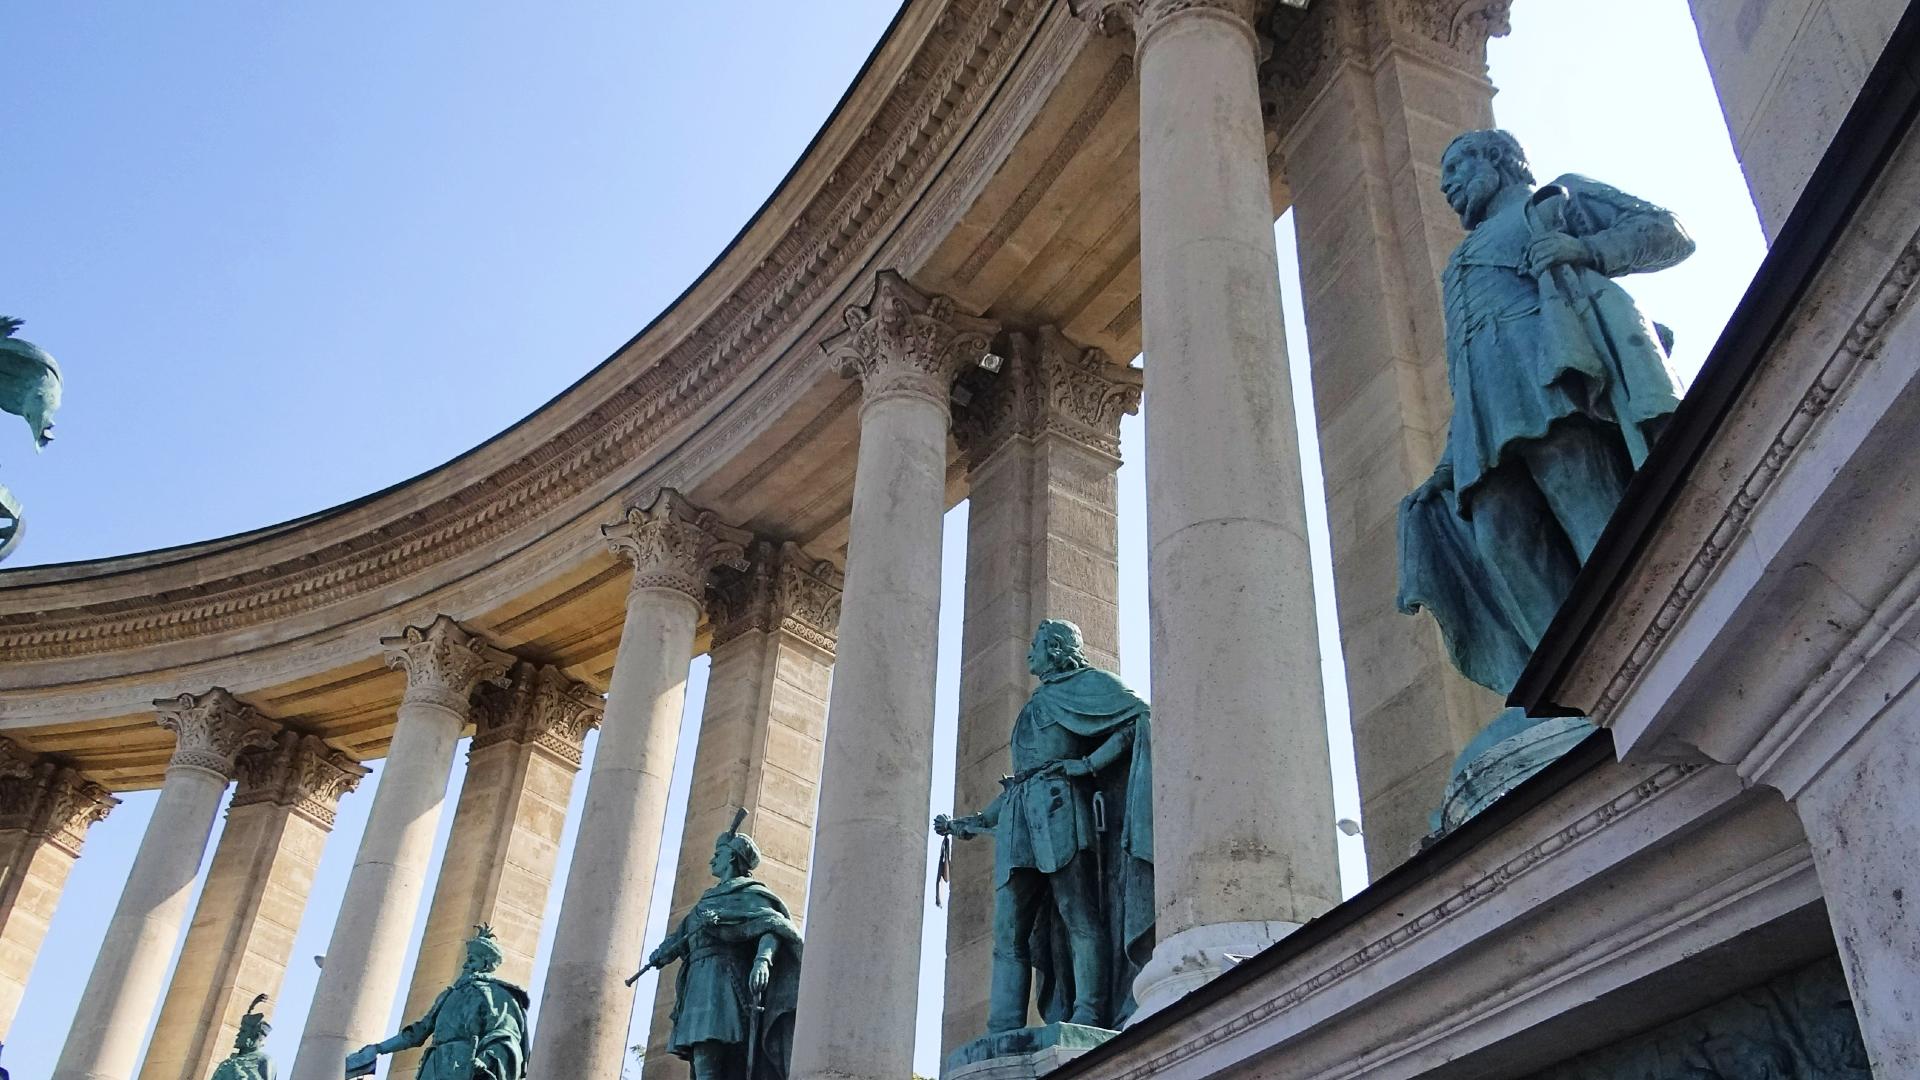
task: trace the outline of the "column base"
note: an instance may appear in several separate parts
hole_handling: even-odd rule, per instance
[[[1141,969],[1134,982],[1136,1008],[1126,1027],[1156,1012],[1222,974],[1242,960],[1261,951],[1298,929],[1301,924],[1283,921],[1252,921],[1204,925],[1185,930],[1159,940],[1149,960]]]

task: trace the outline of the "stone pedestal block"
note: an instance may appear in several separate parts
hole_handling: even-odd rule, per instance
[[[961,1045],[946,1057],[940,1080],[1034,1080],[1112,1038],[1117,1033],[1107,1029],[1067,1023],[1055,1023],[986,1035]]]

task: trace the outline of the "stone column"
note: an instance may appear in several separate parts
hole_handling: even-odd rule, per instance
[[[955,429],[968,465],[969,513],[954,812],[967,813],[983,807],[999,793],[998,779],[1011,771],[1009,741],[1014,720],[1036,684],[1025,663],[1033,631],[1042,618],[1068,618],[1081,627],[1093,663],[1118,671],[1117,482],[1120,417],[1139,408],[1141,372],[1112,363],[1099,350],[1078,348],[1052,327],[1036,332],[1009,335],[1008,359],[999,374],[977,372],[961,378],[969,403],[955,414]],[[984,838],[954,845],[948,920],[942,1053],[985,1032],[991,965],[994,841]]]
[[[809,862],[840,601],[840,573],[829,563],[809,559],[796,544],[755,543],[752,563],[744,573],[718,571],[708,600],[712,635],[709,677],[667,927],[675,927],[712,882],[709,866],[716,837],[730,826],[736,808],[748,812],[742,828],[756,839],[764,858],[754,873],[791,906],[797,919],[804,922]],[[687,1064],[666,1051],[674,995],[669,977],[655,996],[644,1070],[647,1080],[687,1080]]]
[[[685,683],[710,570],[722,564],[739,564],[750,536],[690,504],[670,488],[601,530],[615,552],[635,567],[613,676],[557,925],[528,1075],[618,1078],[625,1054],[633,991],[623,983],[645,956],[643,940],[658,861],[670,780],[684,705]]]
[[[405,671],[407,682],[358,852],[346,886],[291,1074],[293,1080],[339,1080],[347,1053],[387,1035],[388,1017],[400,983],[407,944],[417,915],[456,744],[469,721],[472,693],[481,682],[501,682],[511,658],[442,614],[425,627],[409,627],[400,635],[381,639],[388,666]]]
[[[1253,953],[1339,901],[1329,760],[1297,438],[1280,304],[1269,171],[1256,74],[1258,0],[1114,0],[1097,12],[1108,23],[1132,19],[1140,93],[1142,327],[1144,336],[1155,773],[1157,949],[1134,987],[1143,1017],[1225,970],[1226,955]]]
[[[0,1042],[6,1037],[73,863],[79,857],[88,825],[104,818],[118,801],[81,773],[52,759],[30,753],[8,739],[0,738]]]
[[[920,890],[926,880],[935,675],[950,392],[955,375],[987,358],[996,324],[959,313],[947,297],[925,297],[892,271],[882,271],[868,305],[846,309],[847,328],[823,345],[844,375],[861,378],[863,395],[844,594],[818,818],[806,961],[802,968],[792,1073],[797,1080],[898,1080],[911,1072],[922,920]]]
[[[140,1073],[141,1080],[205,1080],[218,1060],[230,1053],[239,1021],[257,994],[277,998],[339,798],[354,788],[369,769],[314,736],[284,730],[273,747],[244,754],[237,760],[238,784]]]
[[[126,1080],[133,1075],[139,1050],[160,995],[215,816],[241,749],[272,745],[278,727],[222,688],[155,701],[160,725],[175,733],[176,745],[152,814],[53,1073],[54,1080]]]
[[[1274,9],[1268,25],[1277,40],[1262,81],[1292,193],[1353,732],[1369,865],[1375,878],[1407,859],[1428,831],[1428,814],[1438,805],[1456,755],[1505,703],[1456,673],[1431,616],[1408,617],[1396,608],[1399,501],[1429,476],[1445,442],[1450,412],[1439,274],[1463,233],[1438,187],[1439,158],[1449,141],[1463,131],[1492,126],[1492,87],[1485,74],[1486,39],[1507,31],[1503,4],[1456,0],[1417,12],[1380,0]]]
[[[520,985],[529,985],[574,781],[587,731],[600,723],[603,701],[599,694],[551,665],[515,663],[507,687],[483,686],[478,694],[467,768],[403,1013],[409,1022],[423,1015],[436,996],[462,971],[466,943],[476,925],[491,925],[505,956],[498,974]],[[390,1080],[410,1080],[418,1072],[423,1049],[396,1053],[385,1071]]]

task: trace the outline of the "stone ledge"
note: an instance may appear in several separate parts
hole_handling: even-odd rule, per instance
[[[1033,1080],[1114,1037],[1115,1031],[1091,1026],[1057,1022],[1046,1025],[989,1034],[960,1045],[947,1057],[942,1072],[942,1080]]]

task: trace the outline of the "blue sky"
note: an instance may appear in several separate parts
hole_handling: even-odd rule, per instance
[[[769,194],[823,121],[895,11],[891,0],[836,0],[831,4],[663,5],[466,3],[176,6],[115,3],[35,5],[10,14],[0,98],[8,104],[10,166],[0,176],[12,257],[0,266],[0,312],[26,318],[24,333],[60,357],[68,378],[57,443],[36,457],[18,420],[0,418],[0,477],[27,505],[32,525],[18,564],[94,558],[219,536],[320,510],[421,473],[498,432],[599,363],[691,282]],[[1491,46],[1497,118],[1522,138],[1541,177],[1583,171],[1675,209],[1700,241],[1700,255],[1670,272],[1627,282],[1653,317],[1676,327],[1678,367],[1696,369],[1764,251],[1683,3],[1619,0],[1601,20],[1570,4],[1517,4],[1514,35]],[[154,799],[138,792],[93,831],[44,948],[4,1059],[16,1077],[49,1074]],[[373,776],[344,802],[277,1007],[269,1049],[288,1067],[378,772]],[[1148,692],[1140,422],[1123,427],[1121,546],[1124,676]],[[965,506],[948,515],[934,809],[950,801]],[[917,1071],[935,1073],[943,922],[929,906]],[[1340,813],[1356,814],[1343,677],[1323,618]],[[695,661],[665,851],[674,851],[707,666]],[[1302,408],[1306,353],[1287,217],[1277,230]],[[1348,891],[1365,883],[1359,840],[1341,841]],[[1324,515],[1316,515],[1317,582],[1328,603]],[[647,977],[635,1015],[639,1042],[656,978]],[[1309,493],[1318,491],[1318,455],[1306,446]],[[657,882],[656,925],[671,881]]]

